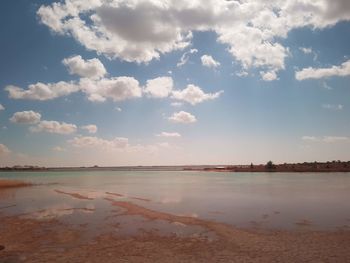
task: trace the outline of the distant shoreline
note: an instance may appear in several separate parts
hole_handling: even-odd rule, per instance
[[[345,162],[343,161],[333,161],[331,162],[314,162],[294,163],[274,164],[270,162],[266,164],[260,164],[256,165],[252,164],[248,165],[189,165],[167,166],[108,166],[104,167],[100,166],[84,167],[49,167],[27,166],[22,166],[4,167],[0,168],[0,171],[12,171],[16,172],[21,171],[34,171],[38,172],[57,171],[127,171],[192,171],[215,172],[248,172],[252,173],[267,172],[286,172],[290,173],[317,172],[327,173],[328,172],[350,172],[350,161]]]

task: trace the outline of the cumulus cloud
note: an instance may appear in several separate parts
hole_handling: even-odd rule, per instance
[[[322,107],[323,108],[325,109],[338,111],[343,109],[344,106],[340,104],[323,104]]]
[[[313,53],[313,50],[311,48],[301,47],[298,49],[303,52],[305,54],[309,54]]]
[[[3,110],[5,110],[5,108],[1,103],[0,105],[0,111]]]
[[[37,112],[31,111],[21,111],[23,112],[18,112],[14,113],[12,117],[11,116],[10,121],[14,123],[31,124],[35,124],[41,121],[41,114]]]
[[[11,116],[10,121],[14,123],[29,124],[35,124],[35,126],[30,127],[30,131],[35,132],[44,132],[60,134],[70,134],[76,132],[77,128],[77,126],[73,124],[69,124],[64,122],[60,123],[61,122],[53,121],[41,120],[41,114],[33,111],[21,111],[23,112],[18,112],[14,113],[12,117]],[[93,129],[93,126],[88,128]]]
[[[114,101],[120,101],[133,98],[138,98],[142,96],[142,89],[139,84],[139,83],[135,78],[122,76],[123,77],[104,78],[97,80],[93,80],[85,78],[80,80],[80,84],[82,91],[86,93],[90,101],[96,101],[101,102],[107,99],[111,99]]]
[[[58,152],[63,152],[67,150],[59,146],[56,146],[52,148],[52,150]]]
[[[310,141],[314,142],[318,141],[318,138],[314,136],[304,136],[303,135],[302,140],[306,141]]]
[[[180,134],[176,132],[162,132],[158,134],[155,136],[160,137],[174,138],[178,138],[181,137],[181,134]]]
[[[221,65],[220,64],[220,63],[213,58],[212,56],[208,55],[203,55],[201,58],[201,62],[203,66],[211,68],[215,68]]]
[[[241,77],[246,77],[250,74],[246,71],[242,70],[243,71],[239,71],[235,73],[236,76]]]
[[[37,125],[30,128],[31,131],[34,132],[44,132],[57,134],[61,134],[65,135],[70,134],[76,132],[77,128],[78,127],[74,124],[71,124],[63,122],[62,123],[55,121],[50,121],[42,120],[44,121],[40,121]]]
[[[59,97],[68,95],[79,90],[79,86],[73,82],[69,82],[61,81],[56,83],[47,83],[47,84],[39,82],[38,83],[29,85],[27,89],[24,89],[16,86],[10,85],[6,86],[5,89],[9,93],[9,97],[13,99],[21,99],[38,100],[42,101],[47,100],[51,100]]]
[[[289,0],[283,1],[279,0],[263,1],[248,0],[244,1],[225,1],[207,0],[204,6],[202,1],[173,0],[167,1],[153,1],[149,0],[131,1],[124,0],[116,1],[99,0],[83,1],[67,0],[63,2],[58,1],[46,6],[41,6],[37,13],[41,22],[55,32],[62,35],[70,36],[87,48],[110,57],[138,63],[151,61],[159,58],[161,54],[185,48],[191,44],[192,32],[197,31],[211,31],[216,33],[218,42],[228,45],[228,50],[233,57],[241,63],[243,68],[257,67],[265,71],[272,71],[277,72],[285,68],[285,59],[289,54],[288,48],[282,45],[283,38],[287,38],[288,32],[296,28],[309,27],[313,29],[321,29],[332,26],[338,22],[350,19],[350,6],[348,0],[305,0],[301,1]]]
[[[322,87],[327,90],[332,90],[333,88],[326,83],[327,82],[322,82]]]
[[[168,97],[171,92],[173,88],[173,79],[170,77],[159,77],[154,79],[148,80],[145,88],[144,91],[149,97],[158,98],[163,98]]]
[[[263,80],[266,81],[272,81],[277,79],[278,78],[276,72],[274,71],[265,72],[261,71],[260,74]]]
[[[9,148],[5,145],[4,144],[0,144],[0,156],[9,154],[10,152]]]
[[[79,137],[75,137],[71,140],[69,140],[69,142],[72,146],[80,148],[90,147],[93,148],[100,148],[108,150],[124,149],[129,146],[129,142],[128,138],[120,137],[115,137],[115,138],[111,140],[103,139],[98,137],[86,136],[77,136]]]
[[[218,98],[223,92],[224,91],[220,91],[215,93],[205,93],[200,87],[190,84],[185,89],[181,90],[173,91],[172,95],[172,99],[173,98],[177,100],[181,100],[189,103],[193,105],[203,102],[207,100],[210,100]]]
[[[310,67],[302,69],[301,71],[297,71],[295,74],[296,79],[300,81],[300,80],[311,79],[318,79],[327,78],[331,77],[338,76],[342,77],[350,75],[350,60],[347,60],[347,61],[343,63],[339,66],[334,66],[327,68],[314,68]]]
[[[199,51],[196,49],[190,49],[190,50],[186,52],[181,56],[180,60],[177,64],[177,67],[180,67],[184,65],[188,62],[189,58],[189,55],[192,54],[196,53]]]
[[[90,125],[81,126],[81,129],[83,129],[87,131],[92,134],[96,133],[98,129],[96,125],[94,125],[90,124]]]
[[[350,142],[350,137],[342,136],[325,136],[321,137],[311,136],[304,136],[303,135],[302,140],[312,142],[316,142],[331,143],[346,142]]]
[[[137,80],[132,77],[121,76],[121,77],[102,78],[98,79],[84,78],[80,78],[79,83],[73,82],[66,82],[62,81],[57,83],[51,83],[45,84],[40,82],[30,85],[27,90],[11,85],[6,87],[5,90],[9,92],[9,97],[13,99],[20,99],[41,100],[41,101],[54,99],[60,97],[68,95],[74,92],[81,91],[87,95],[90,101],[97,101],[101,102],[107,99],[111,99],[115,101],[120,101],[132,98],[137,98],[142,96],[142,89]]]
[[[80,91],[84,93],[90,101],[99,102],[103,102],[109,99],[117,102],[135,98],[139,98],[146,94],[146,96],[156,98],[165,98],[170,96],[175,99],[185,101],[193,105],[208,100],[218,98],[223,91],[221,91],[214,93],[206,93],[200,88],[191,84],[182,90],[173,90],[174,83],[172,77],[160,77],[148,80],[143,88],[140,84],[139,81],[132,77],[120,76],[122,77],[101,78],[97,79],[87,78],[81,78],[78,83],[74,82],[69,83],[65,82],[52,83],[50,84],[39,83],[32,85],[26,90],[13,86],[7,86],[6,89],[9,93],[9,97],[15,99],[49,100],[75,92]],[[172,106],[178,106],[183,105],[176,101]]]
[[[75,56],[63,59],[62,63],[67,67],[70,74],[75,74],[81,77],[84,77],[93,79],[97,79],[102,77],[106,75],[107,72],[104,66],[99,59],[95,58],[86,60],[82,59],[82,57],[78,55],[79,56]]]
[[[173,102],[172,101],[171,106],[175,107],[179,107],[183,106],[183,103],[181,102]]]
[[[175,123],[185,123],[183,124],[193,123],[197,121],[196,117],[190,113],[183,111],[179,111],[181,112],[174,112],[172,116],[168,118],[169,120]]]
[[[90,1],[86,3],[82,1],[67,1],[64,3],[55,3],[50,6],[41,6],[37,12],[43,24],[49,26],[51,30],[61,34],[71,35],[79,42],[88,49],[103,53],[110,57],[118,57],[126,61],[147,62],[165,53],[186,47],[189,43],[188,37],[188,32],[183,32],[180,26],[173,26],[172,19],[164,16],[165,6],[160,3],[144,1],[129,1],[111,2],[110,1]],[[82,12],[89,14],[87,18],[91,23],[81,17]]]
[[[324,136],[322,139],[323,142],[329,143],[346,142],[350,142],[350,138],[349,137],[341,136]]]
[[[157,145],[140,145],[142,144],[131,145],[128,138],[122,137],[116,137],[112,139],[106,139],[98,137],[92,136],[77,136],[67,142],[72,146],[78,149],[91,149],[95,151],[98,150],[115,152],[115,151],[119,152],[130,153],[141,152],[149,154],[153,154],[158,151]]]

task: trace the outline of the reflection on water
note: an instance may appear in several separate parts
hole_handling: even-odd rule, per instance
[[[165,235],[175,234],[181,236],[189,236],[199,233],[207,238],[215,238],[199,226],[188,227],[178,222],[167,222],[160,220],[148,220],[140,216],[131,216],[124,214],[124,209],[110,204],[106,199],[112,199],[118,201],[128,201],[153,210],[178,215],[222,222],[242,227],[290,229],[331,229],[350,226],[350,173],[321,174],[313,173],[298,174],[276,173],[221,173],[187,172],[105,172],[60,172],[0,173],[0,178],[8,178],[25,180],[42,185],[24,188],[0,190],[0,213],[22,216],[42,220],[54,219],[83,227],[89,225],[88,235],[96,231],[108,231],[112,228],[114,232],[123,235],[144,232],[160,231]]]

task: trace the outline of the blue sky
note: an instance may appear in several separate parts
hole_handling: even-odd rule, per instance
[[[99,0],[89,1],[69,0],[60,2],[50,1],[6,1],[0,11],[0,30],[2,37],[0,44],[0,165],[31,164],[48,166],[115,165],[233,164],[240,163],[290,162],[305,161],[348,160],[350,153],[350,91],[349,87],[350,65],[350,8],[346,1],[271,1],[270,5],[255,1],[209,1],[205,7],[200,1],[109,1]]]

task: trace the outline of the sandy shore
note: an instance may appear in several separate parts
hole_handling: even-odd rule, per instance
[[[176,235],[165,236],[152,232],[142,232],[135,236],[117,236],[117,226],[108,233],[102,232],[91,238],[87,238],[85,234],[89,225],[82,225],[78,226],[65,223],[56,219],[42,220],[37,220],[19,216],[7,216],[4,210],[0,211],[0,248],[0,263],[9,262],[138,262],[143,263],[162,262],[257,262],[350,262],[350,231],[335,231],[331,232],[313,231],[266,231],[244,230],[225,224],[193,217],[176,215],[149,209],[133,202],[119,201],[106,196],[104,200],[112,206],[124,211],[115,215],[116,217],[126,215],[131,217],[139,216],[151,221],[162,221],[174,224],[181,224],[186,227],[199,226],[214,233],[218,237],[212,240],[195,235],[187,237],[180,237]],[[78,193],[67,193],[59,190],[55,192],[75,198],[90,200]]]
[[[22,187],[31,186],[32,184],[27,182],[16,180],[0,179],[0,190],[2,189],[11,188]]]

